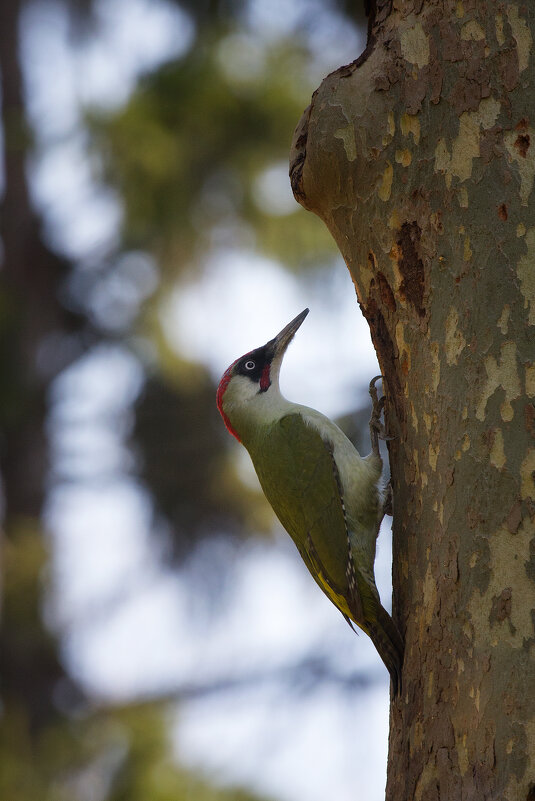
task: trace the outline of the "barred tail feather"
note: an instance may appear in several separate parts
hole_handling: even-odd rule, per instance
[[[402,638],[393,620],[380,603],[376,603],[375,620],[366,619],[366,627],[374,645],[389,672],[393,686],[394,695],[401,691],[401,682],[404,646]]]

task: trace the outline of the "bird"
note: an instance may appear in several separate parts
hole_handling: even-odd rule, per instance
[[[394,622],[381,603],[374,576],[376,541],[384,511],[382,480],[382,462],[377,439],[385,434],[380,418],[385,398],[378,399],[375,384],[380,375],[370,381],[373,410],[370,425],[372,452],[363,458],[340,428],[327,417],[312,408],[289,401],[280,393],[279,380],[281,365],[288,346],[309,312],[307,307],[264,345],[248,352],[233,362],[224,372],[217,390],[217,406],[228,430],[248,451],[263,491],[280,522],[293,540],[307,568],[318,585],[339,610],[351,627],[355,624],[371,638],[391,677],[394,695],[400,690],[403,655],[403,640]]]

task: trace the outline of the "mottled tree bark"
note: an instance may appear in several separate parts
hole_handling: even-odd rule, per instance
[[[535,4],[494,0],[378,0],[367,50],[360,59],[328,76],[315,94],[296,131],[290,169],[296,198],[325,221],[347,262],[385,377],[388,429],[395,438],[389,445],[394,492],[394,614],[406,638],[403,693],[392,704],[387,798],[392,801],[494,799],[533,801],[535,794],[535,218],[534,208]]]

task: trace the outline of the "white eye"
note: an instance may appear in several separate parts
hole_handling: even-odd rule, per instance
[[[247,370],[251,370],[255,369],[255,362],[251,360],[250,360],[245,363],[245,367]]]

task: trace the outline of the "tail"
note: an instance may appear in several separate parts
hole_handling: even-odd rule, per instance
[[[389,672],[393,686],[394,695],[401,691],[402,670],[404,650],[403,640],[393,620],[381,604],[372,571],[355,570],[353,561],[350,561],[351,578],[349,582],[349,586],[351,593],[347,599],[351,614],[351,619],[369,635],[376,649]],[[349,623],[349,618],[344,614]]]
[[[389,672],[392,682],[394,695],[401,691],[402,670],[404,647],[402,638],[393,620],[378,601],[372,619],[367,616],[366,623],[367,631],[376,649]]]

